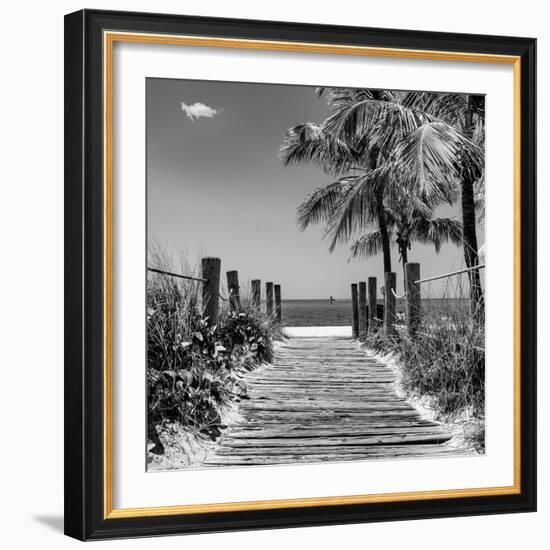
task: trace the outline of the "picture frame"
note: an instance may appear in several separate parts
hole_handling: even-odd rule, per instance
[[[536,143],[536,40],[521,38],[226,19],[142,13],[84,10],[65,16],[65,534],[85,540],[384,521],[536,511]],[[117,161],[113,141],[113,84],[118,68],[113,62],[113,45],[124,42],[198,47],[294,54],[332,55],[510,65],[513,69],[514,141],[514,261],[514,360],[514,483],[506,486],[434,490],[261,500],[250,502],[221,502],[126,508],[113,507],[113,398],[113,346],[113,264],[120,252],[113,248],[113,174]]]

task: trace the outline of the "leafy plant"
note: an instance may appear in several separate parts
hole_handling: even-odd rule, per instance
[[[200,305],[198,284],[192,281],[182,281],[162,275],[151,274],[148,281],[147,298],[147,370],[149,438],[156,443],[151,452],[161,454],[165,451],[158,438],[158,432],[169,424],[177,423],[185,430],[192,433],[195,437],[216,440],[225,426],[222,422],[223,408],[247,398],[247,391],[242,375],[271,360],[273,351],[272,344],[274,336],[280,335],[280,329],[274,321],[265,317],[256,308],[244,307],[240,313],[223,311],[218,325],[213,326],[203,317]]]
[[[425,316],[417,333],[412,337],[404,330],[398,330],[393,338],[389,338],[381,332],[369,336],[366,343],[368,347],[383,353],[391,352],[398,360],[401,367],[403,387],[408,394],[417,397],[427,397],[434,408],[440,416],[451,419],[455,418],[464,413],[471,417],[474,428],[467,435],[467,439],[478,450],[483,448],[484,441],[485,393],[485,325],[469,313],[459,312],[445,315],[438,313]]]

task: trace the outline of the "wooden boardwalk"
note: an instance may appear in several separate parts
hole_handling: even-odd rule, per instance
[[[214,454],[205,463],[209,465],[230,466],[290,464],[300,462],[311,462],[443,455],[458,452],[441,444],[452,438],[450,434],[437,423],[423,419],[413,407],[397,395],[394,388],[395,376],[390,368],[366,356],[350,337],[304,338],[291,339],[277,351],[274,363],[246,376],[250,399],[242,401],[239,410],[243,418],[226,429]]]

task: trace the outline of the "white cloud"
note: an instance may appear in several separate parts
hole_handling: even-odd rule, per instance
[[[181,109],[186,113],[187,117],[193,121],[202,117],[211,118],[220,113],[222,111],[219,109],[214,109],[202,103],[198,102],[191,105],[181,102]]]

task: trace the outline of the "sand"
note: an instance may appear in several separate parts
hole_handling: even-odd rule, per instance
[[[352,337],[352,326],[317,326],[315,327],[284,327],[284,332],[290,337],[329,337],[333,336],[344,337]]]

